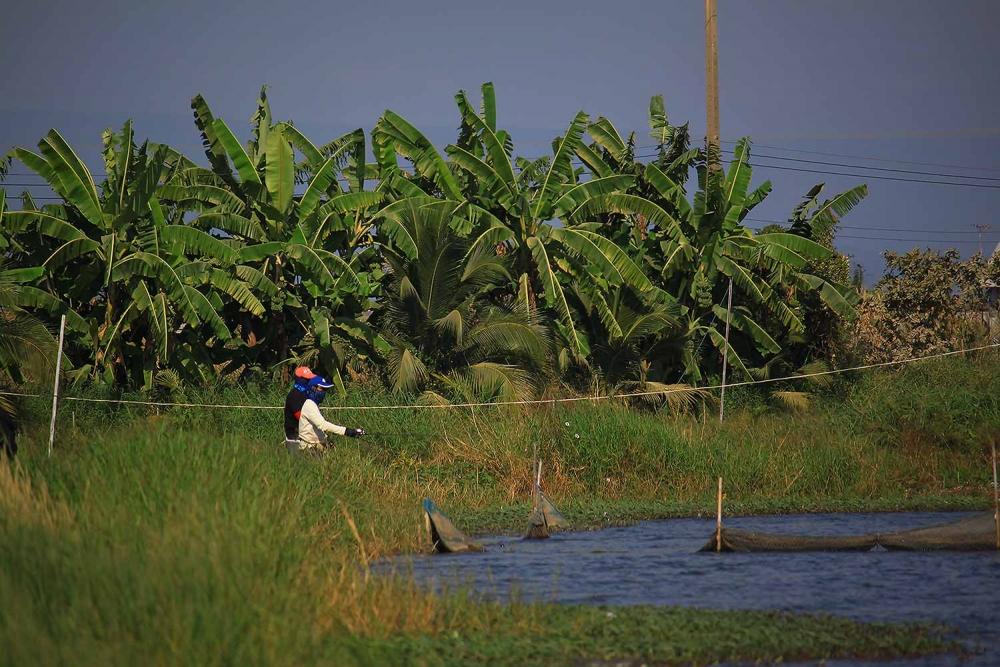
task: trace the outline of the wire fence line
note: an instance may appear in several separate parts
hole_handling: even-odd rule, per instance
[[[604,395],[506,401],[427,404],[372,405],[348,406],[329,406],[323,409],[329,411],[369,411],[439,409],[541,405],[606,401],[641,397],[660,396],[698,391],[722,390],[723,384],[698,387],[680,387],[668,389]],[[725,383],[726,388],[740,387],[806,379],[810,378],[907,364],[927,360],[992,349],[1000,348],[1000,342],[985,345],[892,361],[771,378]],[[138,400],[130,399],[108,399],[68,396],[59,396],[60,400],[87,403],[108,403],[143,406],[224,409],[282,410],[285,406],[244,404],[221,404]],[[0,396],[33,397],[42,397],[43,394],[12,392],[2,391]]]

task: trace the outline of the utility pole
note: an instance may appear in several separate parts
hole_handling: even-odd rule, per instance
[[[717,13],[716,0],[705,0],[706,64],[706,99],[708,164],[710,169],[721,170],[721,148],[719,118]]]
[[[979,247],[979,254],[983,255],[984,251],[982,241],[982,236],[984,232],[989,232],[991,229],[991,225],[987,223],[988,224],[976,224],[974,225],[978,231]]]

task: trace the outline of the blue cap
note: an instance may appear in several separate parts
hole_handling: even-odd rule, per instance
[[[308,381],[307,387],[310,389],[314,389],[318,388],[327,389],[336,386],[331,382],[325,378],[317,375]]]

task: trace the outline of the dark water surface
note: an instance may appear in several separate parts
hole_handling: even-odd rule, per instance
[[[714,533],[714,519],[672,519],[593,531],[560,533],[545,541],[524,541],[511,536],[485,537],[486,553],[404,557],[379,567],[383,570],[393,567],[412,571],[416,579],[431,586],[469,584],[487,597],[504,600],[515,590],[522,598],[564,603],[630,605],[646,604],[724,609],[766,609],[835,614],[868,621],[930,621],[958,628],[961,638],[982,650],[962,665],[1000,665],[1000,552],[833,552],[722,554],[697,552]],[[814,535],[843,535],[902,530],[960,519],[967,514],[947,513],[877,513],[873,514],[819,514],[728,518],[725,525],[735,528]],[[935,658],[899,663],[909,665],[959,664],[957,659]]]

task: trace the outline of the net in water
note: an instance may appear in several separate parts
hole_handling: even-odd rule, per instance
[[[438,553],[452,553],[474,551],[483,551],[483,547],[471,539],[456,527],[448,517],[437,508],[433,501],[427,498],[423,502],[426,523],[431,537],[433,549]]]
[[[529,516],[529,524],[524,539],[546,539],[550,537],[550,532],[546,523],[543,512],[536,506]]]
[[[567,529],[571,526],[568,521],[540,490],[538,496],[538,505],[543,515],[546,524],[549,529]]]
[[[569,522],[540,490],[536,490],[534,506],[529,517],[529,525],[524,539],[547,539],[553,530],[569,528]]]
[[[877,545],[877,536],[873,534],[856,536],[812,536],[764,533],[723,527],[721,533],[721,541],[720,550],[728,552],[764,552],[787,551],[868,551]],[[716,537],[714,534],[701,551],[716,551]]]
[[[879,535],[879,545],[890,550],[955,550],[968,551],[997,549],[996,525],[993,513],[982,513],[956,521],[944,523],[922,528]]]
[[[889,550],[944,550],[963,551],[996,549],[996,525],[993,513],[981,513],[967,518],[917,529],[889,533],[848,536],[810,536],[756,532],[723,527],[721,531],[720,550],[728,552],[783,552],[806,551],[866,551],[879,546]],[[717,545],[715,533],[700,551],[716,551]]]

